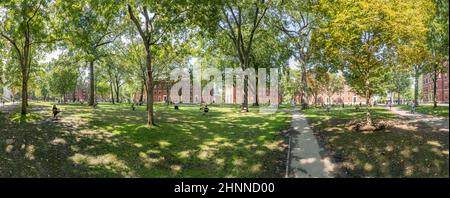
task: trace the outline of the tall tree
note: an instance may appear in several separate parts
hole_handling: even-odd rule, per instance
[[[148,117],[147,124],[151,126],[155,124],[154,118],[153,99],[153,80],[154,76],[153,59],[154,59],[152,49],[153,48],[169,40],[171,34],[176,30],[177,24],[181,23],[187,12],[183,6],[186,2],[179,2],[159,0],[153,1],[138,1],[127,4],[128,13],[130,18],[141,38],[145,51],[146,56],[145,60],[147,79],[146,85],[147,89],[147,111]]]
[[[405,94],[410,90],[411,84],[410,74],[405,72],[395,72],[390,75],[392,75],[390,79],[390,86],[389,91],[392,93],[396,93],[397,95],[397,103],[400,104],[401,104],[401,96]]]
[[[219,22],[219,28],[227,33],[227,37],[231,40],[240,63],[240,67],[245,70],[251,66],[251,57],[254,39],[258,29],[259,29],[269,7],[269,3],[264,0],[248,0],[246,1],[222,1],[224,2],[221,6],[223,20]],[[248,112],[248,77],[245,75],[244,86],[244,92],[243,103],[241,107],[241,111]]]
[[[322,79],[323,84],[323,88],[324,92],[329,99],[330,101],[328,102],[333,103],[333,101],[332,96],[337,93],[342,92],[343,88],[344,90],[344,85],[345,79],[340,75],[332,73],[328,73],[328,71],[324,76],[323,81]]]
[[[60,23],[65,23],[62,25],[65,38],[73,47],[78,49],[84,53],[86,61],[89,62],[89,80],[90,84],[89,105],[93,105],[95,102],[95,77],[94,62],[104,55],[101,48],[116,40],[122,33],[121,18],[125,13],[119,8],[122,4],[121,1],[97,1],[85,0],[77,1],[72,0],[68,1],[58,1],[58,6],[61,20]]]
[[[76,87],[77,81],[77,80],[79,76],[78,70],[71,67],[60,62],[61,63],[53,63],[56,64],[51,70],[50,81],[50,89],[53,93],[58,95],[62,98],[65,103],[67,99],[66,95],[74,91]]]
[[[37,50],[42,48],[46,44],[50,44],[54,36],[50,33],[51,27],[49,13],[48,14],[49,7],[53,4],[49,1],[43,0],[30,0],[28,1],[4,1],[0,2],[0,8],[4,13],[0,17],[0,23],[2,24],[0,28],[0,37],[8,42],[12,48],[12,52],[9,53],[20,67],[21,89],[22,97],[21,114],[24,116],[27,112],[28,92],[30,73],[32,70],[32,63]]]
[[[437,93],[437,83],[439,75],[444,72],[448,67],[449,40],[449,1],[441,0],[433,0],[434,4],[433,11],[434,9],[434,14],[429,23],[430,31],[428,34],[428,47],[430,51],[431,55],[431,60],[426,70],[431,74],[431,78],[433,82],[433,107],[436,108],[437,106],[437,101],[436,97]]]
[[[371,113],[371,101],[374,95],[379,94],[384,94],[388,86],[389,72],[395,69],[395,60],[398,55],[397,50],[400,46],[410,44],[422,36],[427,32],[426,22],[429,17],[428,11],[431,4],[426,0],[413,2],[405,0],[400,0],[393,2],[373,0],[366,1],[360,0],[356,1],[346,0],[333,2],[321,1],[318,6],[318,10],[322,15],[320,27],[315,33],[317,37],[313,40],[320,43],[323,48],[317,52],[326,54],[326,60],[331,60],[331,67],[342,70],[347,81],[355,92],[366,99],[367,106],[366,111],[366,120],[365,125],[368,129],[373,128],[373,123]],[[404,21],[409,21],[409,23],[404,23]]]
[[[277,6],[278,10],[277,19],[273,23],[276,28],[283,32],[288,39],[294,52],[293,55],[296,61],[300,64],[301,76],[301,86],[300,95],[302,107],[306,108],[309,102],[308,99],[308,88],[307,73],[310,56],[310,40],[312,31],[316,26],[314,13],[313,12],[314,1],[307,0],[303,1],[281,1],[281,4]]]

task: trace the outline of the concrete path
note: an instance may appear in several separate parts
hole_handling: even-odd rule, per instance
[[[427,124],[427,125],[440,131],[449,131],[449,118],[432,116],[419,113],[415,112],[413,115],[410,111],[402,110],[397,107],[392,107],[390,110],[394,113],[398,115],[402,116],[414,121],[423,122]]]
[[[287,177],[296,178],[327,178],[332,177],[331,173],[334,169],[334,166],[329,159],[323,159],[320,154],[321,149],[315,136],[312,130],[309,126],[305,117],[297,110],[291,110],[292,116],[291,126],[294,131],[291,133],[290,146],[290,150],[288,162],[288,170]]]

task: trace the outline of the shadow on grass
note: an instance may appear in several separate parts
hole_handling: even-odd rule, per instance
[[[373,115],[376,120],[392,120],[396,124],[394,127],[370,133],[354,132],[347,129],[345,125],[351,120],[364,118],[364,114],[350,110],[335,112],[306,111],[306,116],[309,120],[315,131],[326,146],[327,150],[331,151],[336,159],[347,172],[347,176],[352,177],[449,177],[449,139],[448,132],[440,132],[436,129],[428,127],[425,123],[415,122],[411,122],[397,117],[386,110],[382,109],[375,109]]]
[[[126,105],[105,105],[101,104],[97,110],[81,105],[60,105],[63,112],[59,121],[45,120],[46,116],[42,117],[44,121],[37,123],[23,123],[18,125],[8,122],[0,134],[0,146],[7,149],[0,150],[0,176],[5,177],[281,177],[282,169],[280,162],[284,161],[283,141],[277,132],[289,126],[289,115],[285,113],[264,116],[254,113],[240,114],[229,108],[212,108],[210,113],[203,116],[197,107],[182,107],[179,112],[165,106],[156,106],[156,115],[158,126],[148,127],[144,125],[146,117],[145,107],[140,107],[134,112]]]

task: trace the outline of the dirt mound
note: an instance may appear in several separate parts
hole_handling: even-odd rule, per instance
[[[353,131],[362,131],[369,132],[376,131],[388,128],[391,128],[395,124],[390,121],[374,121],[371,125],[366,122],[368,121],[362,120],[354,120],[349,122],[344,126],[348,127],[346,128]]]

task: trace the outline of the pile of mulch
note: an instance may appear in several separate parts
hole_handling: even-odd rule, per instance
[[[344,125],[346,126],[346,128],[352,131],[358,131],[371,132],[380,130],[393,127],[396,124],[391,121],[373,121],[372,125],[368,125],[366,121],[364,120],[353,120]]]

